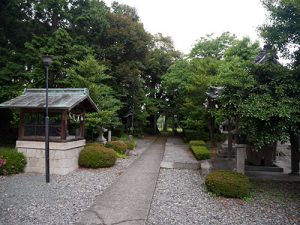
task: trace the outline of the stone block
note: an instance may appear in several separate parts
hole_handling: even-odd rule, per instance
[[[37,149],[36,152],[35,157],[38,158],[45,158],[45,152],[46,151]]]
[[[62,159],[66,158],[66,154],[65,151],[60,150],[56,150],[55,154],[54,159]]]
[[[45,159],[46,158],[40,158],[39,160],[38,158],[37,164],[36,162],[37,167],[45,167],[45,162],[46,164]]]
[[[70,172],[72,171],[68,168],[54,168],[53,173],[54,174],[61,175],[65,175],[69,173]]]
[[[25,148],[20,148],[19,147],[18,152],[23,153],[26,157],[27,151],[27,149]]]
[[[50,165],[50,167],[53,168],[60,167],[60,161],[56,159],[50,159],[50,163],[49,161]]]
[[[60,143],[50,142],[50,150],[49,154],[50,160],[50,174],[64,175],[77,169],[78,167],[78,159],[80,152],[83,148],[85,144],[85,140],[78,140],[80,141],[68,142]],[[27,161],[27,166],[26,164],[25,172],[41,173],[45,173],[45,142],[27,141],[17,141],[16,145],[19,152],[23,152],[26,157]]]
[[[45,173],[45,169],[40,167],[26,167],[25,170],[25,172],[32,173]]]
[[[27,162],[26,166],[31,167],[37,167],[39,160],[40,159],[30,157],[29,159],[28,157],[26,158]]]
[[[51,149],[50,148],[49,155],[50,160],[51,159],[55,159],[56,151]]]
[[[244,174],[245,170],[245,166],[246,152],[246,145],[240,145],[236,147],[238,148],[237,149],[236,154],[237,154],[236,161],[236,166],[237,172]]]
[[[26,157],[36,157],[36,149],[32,149],[28,148],[26,152]]]

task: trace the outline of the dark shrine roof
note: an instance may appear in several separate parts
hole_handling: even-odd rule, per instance
[[[258,64],[262,64],[268,62],[274,64],[279,64],[278,57],[274,51],[272,50],[271,46],[267,45],[266,44],[257,56],[255,60],[255,63]]]
[[[54,88],[50,88],[48,91],[48,105],[49,109],[59,109],[66,110],[70,111],[77,106],[82,105],[86,112],[97,112],[98,110],[96,105],[89,96],[89,91],[85,88],[68,88],[64,89]],[[25,108],[40,109],[45,108],[46,96],[45,89],[25,89],[22,95],[10,100],[0,104],[0,108]]]

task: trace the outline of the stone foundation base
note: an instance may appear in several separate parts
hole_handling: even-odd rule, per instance
[[[75,141],[58,143],[60,142],[49,142],[50,167],[50,174],[64,175],[77,169],[78,167],[78,160],[79,154],[85,145],[86,141],[84,140],[79,140]],[[16,141],[16,147],[18,150],[18,152],[22,152],[25,156],[27,161],[27,164],[25,168],[25,172],[45,173],[45,142],[33,141]]]

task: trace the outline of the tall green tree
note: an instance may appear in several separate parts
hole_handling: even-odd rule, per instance
[[[290,87],[286,94],[291,103],[290,110],[294,109],[293,113],[290,114],[289,120],[286,121],[286,128],[289,133],[291,145],[292,159],[292,172],[299,173],[300,151],[299,135],[300,133],[300,110],[299,105],[300,94],[299,90],[300,82],[300,77],[299,75],[300,67],[300,6],[299,1],[293,0],[262,0],[263,4],[269,13],[269,21],[260,28],[261,34],[266,40],[270,44],[283,53],[283,55],[292,61],[291,68],[291,78],[282,80],[283,83]]]
[[[0,2],[0,86],[2,87],[0,91],[0,102],[2,102],[18,95],[22,91],[24,83],[27,83],[27,78],[24,73],[26,68],[25,69],[24,62],[25,60],[23,55],[25,50],[24,43],[31,39],[31,31],[29,22],[30,16],[26,13],[31,7],[31,1],[26,2],[18,0],[5,0]]]
[[[263,0],[262,2],[264,6],[269,14],[269,21],[264,25],[260,27],[261,34],[263,38],[265,38],[268,43],[272,44],[288,58],[294,63],[294,66],[299,66],[300,62],[300,6],[299,1],[295,0]]]
[[[87,0],[72,0],[72,4],[70,5],[69,16],[70,25],[69,26],[71,36],[79,43],[82,45],[87,45],[92,48],[97,59],[101,60],[105,60],[105,55],[103,49],[103,40],[102,40],[105,31],[110,25],[108,18],[110,10],[103,1],[93,0],[85,1]]]
[[[98,132],[101,127],[111,128],[115,128],[119,126],[120,122],[118,118],[118,111],[121,106],[121,102],[116,98],[115,93],[112,88],[108,86],[109,80],[113,78],[105,73],[106,67],[97,61],[92,55],[88,55],[86,58],[80,61],[76,61],[76,64],[67,69],[68,79],[69,86],[76,88],[88,88],[90,93],[91,97],[96,104],[100,112],[95,113],[91,113],[87,114],[87,124],[94,132]]]
[[[226,33],[223,33],[219,36],[215,38],[214,39],[213,34],[209,34],[204,37],[201,37],[194,46],[189,55],[192,58],[204,58],[209,57],[218,59],[222,59],[226,50],[227,49],[231,46],[233,42],[236,38],[236,36],[228,32],[224,32]]]
[[[117,93],[123,105],[122,109],[120,111],[120,117],[122,117],[132,110],[134,112],[135,126],[142,126],[146,123],[145,118],[145,111],[143,110],[145,99],[144,82],[143,75],[145,68],[146,59],[148,52],[148,46],[151,40],[151,36],[145,31],[142,23],[138,19],[135,9],[125,5],[113,4],[112,10],[107,17],[109,25],[105,30],[101,39],[102,53],[102,58],[109,70],[109,74],[114,78],[111,83],[112,87]]]
[[[152,39],[146,59],[145,67],[145,71],[143,75],[143,78],[145,82],[145,92],[148,99],[147,101],[146,108],[149,115],[148,120],[149,121],[148,130],[154,133],[158,132],[157,124],[157,120],[160,114],[167,116],[167,111],[165,108],[165,96],[161,84],[162,78],[166,73],[169,68],[180,56],[180,52],[176,51],[172,39],[169,37],[164,37],[160,32],[152,37]]]
[[[45,54],[53,55],[54,59],[49,71],[49,87],[67,87],[66,82],[67,75],[66,70],[70,67],[74,65],[76,60],[80,60],[84,59],[87,55],[92,53],[91,48],[76,43],[76,42],[65,29],[58,29],[49,36],[34,36],[31,42],[25,43],[26,49],[26,62],[27,68],[26,75],[30,78],[29,82],[26,86],[33,87],[44,87],[44,67],[41,61],[41,56]]]

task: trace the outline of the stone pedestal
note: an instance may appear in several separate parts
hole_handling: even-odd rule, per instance
[[[108,141],[111,142],[111,130],[109,130],[108,133]]]
[[[64,175],[77,169],[78,167],[78,159],[80,151],[82,150],[86,143],[85,139],[81,140],[66,142],[49,142],[50,164],[50,174]],[[37,141],[16,141],[16,147],[18,152],[22,152],[25,156],[27,161],[27,164],[25,168],[25,172],[45,173],[45,142]]]
[[[97,141],[101,143],[102,144],[106,144],[107,142],[106,138],[103,136],[105,134],[103,133],[107,131],[107,129],[101,127],[100,129],[99,127],[99,135],[97,139]]]
[[[245,166],[246,152],[246,145],[241,144],[237,144],[236,147],[236,166],[237,172],[244,174],[245,170]]]

